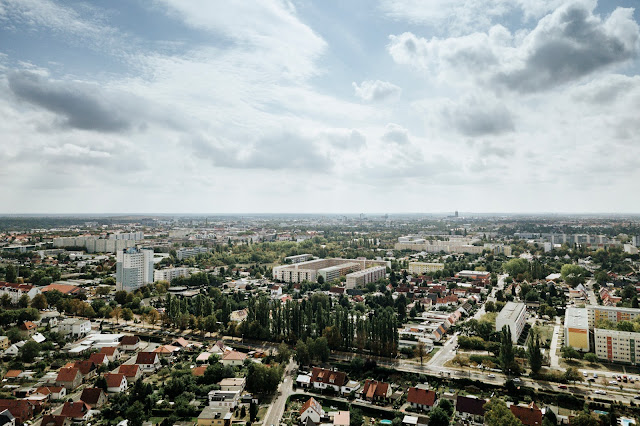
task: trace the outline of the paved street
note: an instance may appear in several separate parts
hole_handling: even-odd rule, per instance
[[[262,424],[267,426],[274,425],[279,425],[284,412],[287,399],[293,394],[293,382],[295,379],[293,376],[296,366],[295,362],[292,359],[287,366],[284,373],[284,378],[278,388],[278,395],[269,407]]]

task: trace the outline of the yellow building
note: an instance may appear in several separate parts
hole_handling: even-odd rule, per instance
[[[408,272],[411,274],[424,274],[428,272],[433,272],[444,269],[444,263],[438,263],[416,262],[410,262],[409,265]]]
[[[228,411],[228,409],[217,407],[206,406],[203,410],[198,417],[197,425],[202,426],[230,426],[231,422],[232,413]]]
[[[7,336],[0,336],[0,349],[5,350],[9,347],[9,340]]]
[[[589,335],[589,324],[587,310],[588,309],[572,307],[567,307],[565,315],[565,346],[571,347],[582,352],[587,352],[590,350]]]

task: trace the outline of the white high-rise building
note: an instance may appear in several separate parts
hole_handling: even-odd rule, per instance
[[[133,291],[150,283],[153,282],[154,276],[153,250],[145,249],[128,248],[126,249],[117,251],[116,256],[116,289],[119,290]]]
[[[516,344],[524,328],[526,321],[526,307],[524,303],[508,302],[498,314],[496,318],[496,331],[500,332],[505,325],[509,327],[513,343]]]

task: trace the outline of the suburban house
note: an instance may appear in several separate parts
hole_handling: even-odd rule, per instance
[[[90,417],[90,413],[91,407],[81,400],[76,402],[65,402],[60,415],[69,418],[74,422],[78,422],[82,423],[87,421]]]
[[[311,382],[316,389],[331,389],[337,392],[341,392],[343,387],[347,382],[347,378],[346,373],[322,368],[314,367],[312,371]]]
[[[5,373],[4,378],[8,381],[12,381],[17,380],[19,379],[21,374],[22,374],[22,370],[9,370]]]
[[[407,401],[414,408],[425,411],[429,411],[435,404],[437,396],[435,392],[431,390],[426,389],[417,387],[411,387],[408,392]]]
[[[184,349],[188,348],[192,346],[187,340],[181,337],[172,342],[171,345],[177,347]]]
[[[207,351],[218,356],[221,357],[230,349],[221,341],[217,341],[212,347],[210,351]]]
[[[300,418],[300,422],[305,422],[308,417],[315,423],[320,423],[321,418],[325,416],[325,413],[320,403],[312,397],[304,403],[299,412]]]
[[[15,426],[16,422],[15,418],[8,409],[5,409],[0,411],[0,425],[5,426]]]
[[[62,400],[66,397],[67,393],[67,389],[62,386],[45,386],[36,388],[36,393],[43,395],[48,396],[49,400]]]
[[[8,410],[15,419],[17,424],[22,424],[27,421],[33,418],[39,411],[39,407],[27,400],[11,399],[0,399],[0,411]]]
[[[137,355],[135,364],[139,365],[139,366],[143,373],[151,372],[155,372],[160,368],[161,364],[157,353],[149,352],[139,352]]]
[[[178,347],[170,345],[162,345],[153,350],[153,352],[164,358],[170,357],[177,353],[180,349],[180,347]]]
[[[139,349],[140,347],[140,338],[137,336],[123,336],[121,340],[120,341],[119,348],[124,351],[135,351]]]
[[[235,366],[239,366],[243,365],[244,361],[247,357],[247,354],[237,351],[229,351],[223,355],[221,361],[223,365],[228,366],[226,365]]]
[[[103,389],[99,388],[85,388],[82,392],[80,397],[80,401],[84,402],[89,406],[94,409],[99,408],[107,402],[107,396]]]
[[[37,327],[33,322],[29,321],[26,321],[21,324],[20,323],[19,329],[20,333],[24,338],[28,338],[32,336],[32,335],[36,333]]]
[[[472,423],[479,424],[483,424],[485,411],[484,407],[486,400],[475,397],[457,395],[456,410],[461,418]]]
[[[41,426],[67,426],[71,425],[71,419],[61,415],[45,414],[41,421]]]
[[[208,393],[209,406],[221,408],[225,408],[231,411],[231,410],[235,409],[236,406],[240,397],[241,392],[237,391],[229,391],[213,390]]]
[[[120,393],[126,391],[127,387],[128,387],[128,383],[127,379],[124,374],[120,373],[108,373],[104,375],[107,383],[107,392],[114,393]]]
[[[94,353],[92,354],[91,354],[88,361],[89,361],[96,365],[97,366],[104,365],[108,365],[109,361],[107,355],[103,353]]]
[[[96,365],[92,362],[88,360],[81,361],[77,361],[73,363],[69,363],[64,367],[69,368],[77,368],[85,380],[93,377],[97,374],[97,370]]]
[[[113,362],[119,360],[121,356],[121,354],[120,350],[116,347],[102,347],[100,351],[100,353],[105,354],[107,357],[109,362]]]
[[[238,391],[242,392],[244,390],[246,383],[246,377],[240,377],[238,378],[226,378],[222,379],[219,383],[220,387],[220,390],[225,391]]]
[[[221,408],[209,406],[205,406],[204,408],[198,417],[197,424],[199,426],[230,426],[231,424],[232,413],[228,410]]]
[[[387,383],[377,381],[373,380],[367,379],[364,384],[362,391],[362,398],[369,401],[385,400],[389,399],[392,393],[391,386]]]
[[[333,421],[333,426],[350,426],[350,411],[346,410],[348,411],[339,411],[334,414]]]
[[[56,380],[56,385],[64,387],[68,390],[73,390],[79,386],[82,383],[83,377],[78,368],[61,368],[58,373]]]
[[[524,404],[518,405],[511,405],[510,408],[511,412],[526,426],[542,426],[543,415],[542,410],[536,406],[534,402],[529,403],[531,404],[525,405]]]
[[[91,322],[85,319],[67,318],[58,323],[58,327],[59,331],[63,334],[67,335],[71,335],[75,337],[83,336],[91,331]]]
[[[130,384],[138,380],[142,375],[142,371],[139,365],[133,364],[124,364],[119,366],[118,372],[124,374]]]

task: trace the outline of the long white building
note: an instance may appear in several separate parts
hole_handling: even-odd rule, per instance
[[[318,259],[292,264],[278,266],[273,268],[272,273],[275,280],[283,281],[289,283],[299,283],[304,281],[313,282],[317,281],[318,276],[322,276],[326,282],[340,277],[347,274],[375,266],[390,266],[389,262],[382,260],[352,259],[331,258],[329,259]]]
[[[526,308],[525,303],[507,302],[503,308],[498,314],[496,318],[496,331],[500,332],[505,325],[510,329],[513,344],[517,343],[521,333],[524,328],[526,321]]]
[[[116,254],[116,289],[119,290],[133,291],[154,281],[154,274],[153,250],[145,249],[127,248],[129,249],[119,250]]]
[[[379,265],[355,272],[346,275],[346,289],[352,289],[358,287],[366,286],[368,283],[376,282],[381,279],[386,277],[386,266]]]
[[[415,262],[409,262],[408,272],[411,274],[424,274],[429,272],[433,272],[444,269],[444,263]]]
[[[159,270],[155,270],[153,276],[155,281],[160,281],[162,280],[171,282],[174,279],[180,277],[187,277],[191,274],[189,268],[183,267],[179,267],[177,268],[168,268]]]

